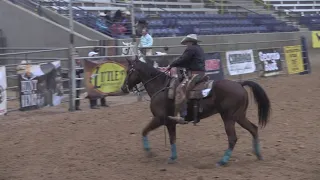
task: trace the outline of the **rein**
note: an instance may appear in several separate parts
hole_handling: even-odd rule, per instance
[[[148,80],[139,87],[138,88],[136,84],[135,89],[138,93],[141,93],[141,90],[138,89],[141,89],[142,86],[145,87],[145,85],[157,78],[161,76],[162,75],[166,75],[166,72],[169,72],[169,70],[167,70],[162,73],[160,72],[159,74],[152,78]],[[166,81],[167,81],[163,88],[162,88],[155,93],[150,97],[150,100],[149,100],[145,99],[148,101],[149,101],[154,97],[160,93],[161,92],[169,88],[168,85],[170,81],[169,82],[167,77]],[[170,80],[170,77],[169,78]]]

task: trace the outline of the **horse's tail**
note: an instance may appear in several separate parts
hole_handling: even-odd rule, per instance
[[[266,93],[262,87],[258,84],[256,82],[250,81],[245,81],[240,83],[243,86],[249,86],[251,89],[253,93],[255,100],[256,103],[258,107],[259,124],[261,127],[265,127],[268,122],[271,108],[270,101]]]

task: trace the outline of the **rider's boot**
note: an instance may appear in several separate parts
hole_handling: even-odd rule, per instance
[[[193,123],[195,126],[198,122],[199,123],[200,120],[198,116],[199,106],[199,104],[197,100],[195,103],[194,101],[193,112]]]
[[[177,122],[177,124],[186,124],[189,122],[185,121],[185,117],[186,115],[185,111],[181,108],[182,104],[176,104],[175,107],[174,116],[167,116],[172,120],[173,120]]]

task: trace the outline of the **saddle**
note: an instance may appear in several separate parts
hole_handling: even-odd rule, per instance
[[[208,97],[212,89],[214,80],[209,80],[209,77],[206,75],[202,77],[202,78],[195,86],[195,87],[188,91],[188,99],[194,99],[199,100]],[[176,89],[180,83],[178,78],[172,78],[169,85],[168,98],[170,99],[174,99],[175,97]]]

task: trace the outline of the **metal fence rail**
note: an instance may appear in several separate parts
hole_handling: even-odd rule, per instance
[[[206,53],[220,53],[220,58],[222,62],[223,71],[226,78],[235,80],[254,79],[260,78],[263,70],[263,68],[256,52],[267,48],[260,44],[275,44],[269,47],[269,49],[277,49],[281,51],[278,53],[282,55],[281,61],[282,67],[282,71],[281,75],[288,75],[286,62],[284,58],[283,46],[282,43],[292,46],[296,46],[297,45],[302,47],[303,58],[308,58],[306,50],[301,39],[287,39],[289,40],[270,41],[248,42],[227,43],[217,44],[200,44],[206,51]],[[78,88],[70,84],[71,77],[70,74],[70,57],[67,57],[67,53],[65,57],[54,58],[56,57],[44,58],[40,57],[42,53],[62,51],[68,53],[68,48],[59,48],[51,49],[44,48],[40,50],[37,50],[0,54],[0,60],[5,59],[12,62],[5,65],[7,69],[7,78],[8,86],[6,90],[8,91],[8,102],[15,102],[19,98],[18,93],[18,76],[16,72],[16,66],[24,64],[18,63],[12,63],[18,60],[33,60],[29,64],[37,64],[50,62],[58,60],[65,62],[66,65],[62,66],[62,71],[65,77],[62,78],[62,82],[69,83],[69,88],[64,88],[65,96],[69,96],[71,90],[78,90],[82,91],[85,90],[85,86],[78,87]],[[246,44],[247,49],[252,49],[254,52],[254,57],[256,68],[255,72],[248,74],[239,75],[235,76],[231,76],[228,72],[226,64],[226,50],[222,50],[216,47],[229,46],[227,47],[234,46],[230,51],[239,50],[247,50],[242,48],[236,48],[242,44]],[[177,57],[181,54],[166,54],[160,55],[143,56],[148,62],[152,62],[156,61],[160,62],[164,60],[169,63],[173,61]],[[115,62],[117,58],[125,58],[123,57],[131,58],[134,54],[129,54],[127,55],[101,56],[95,57],[76,57],[77,60],[94,59],[111,59]],[[94,47],[105,48],[134,48],[134,46],[86,46],[82,47],[75,47],[75,49],[93,49]],[[80,100],[73,95],[71,99],[65,98],[63,103],[78,100]],[[173,46],[167,46],[171,49],[185,47],[181,45],[175,45]],[[8,112],[20,109],[17,106],[8,108]],[[151,48],[156,49],[163,48],[166,46],[154,46]],[[77,78],[73,77],[73,81],[80,80],[84,80],[84,78]],[[305,62],[304,66],[310,66],[310,64]],[[80,68],[73,67],[75,70]],[[32,57],[28,55],[37,55]],[[168,65],[168,64],[161,66],[164,67]],[[257,46],[258,43],[261,46]],[[17,56],[23,56],[21,57],[15,57]]]

